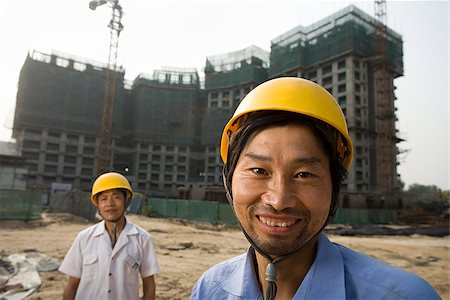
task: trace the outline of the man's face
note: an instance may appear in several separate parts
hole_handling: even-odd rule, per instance
[[[328,216],[332,195],[332,184],[329,166],[329,159],[321,147],[318,139],[309,127],[301,125],[289,125],[280,127],[274,127],[263,130],[251,138],[241,153],[232,178],[232,191],[234,207],[237,216],[242,225],[253,241],[265,252],[271,255],[277,256],[291,253],[301,247],[322,228]]]
[[[97,197],[97,206],[100,213],[104,220],[114,222],[118,220],[124,213],[126,200],[124,195],[122,191],[118,189],[112,189],[100,193]]]

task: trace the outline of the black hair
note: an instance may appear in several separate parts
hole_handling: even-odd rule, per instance
[[[125,200],[126,202],[128,197],[129,192],[128,190],[124,188],[120,188],[119,190],[123,193]]]
[[[231,193],[232,189],[232,176],[242,151],[252,137],[263,130],[271,127],[282,126],[293,124],[305,125],[312,129],[314,134],[318,139],[321,146],[329,159],[329,166],[332,183],[332,196],[329,214],[327,222],[335,216],[337,208],[341,183],[345,176],[346,172],[337,150],[337,144],[340,133],[337,129],[320,120],[296,113],[283,111],[259,111],[245,115],[236,121],[242,123],[239,128],[229,140],[227,162],[224,166],[224,176],[227,192],[230,193],[229,197],[232,197]]]

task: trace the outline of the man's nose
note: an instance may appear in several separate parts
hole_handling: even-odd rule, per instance
[[[115,203],[113,198],[112,196],[108,196],[106,199],[106,203],[107,205],[111,205]]]
[[[287,208],[292,208],[296,205],[299,200],[297,192],[298,190],[298,184],[293,179],[282,176],[274,176],[268,181],[267,191],[264,195],[263,200],[265,203],[273,207],[275,210],[280,211]]]

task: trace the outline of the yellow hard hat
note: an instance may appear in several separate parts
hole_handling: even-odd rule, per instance
[[[128,191],[127,195],[127,199],[133,199],[133,192],[130,184],[126,177],[119,173],[114,172],[110,172],[101,175],[97,178],[93,184],[92,190],[91,199],[94,205],[97,205],[97,197],[98,193],[108,190],[113,189],[125,189]]]
[[[346,121],[343,113],[338,103],[328,91],[317,84],[311,81],[305,79],[293,77],[283,77],[267,81],[258,86],[248,93],[237,108],[234,114],[224,128],[221,141],[221,158],[226,165],[227,160],[229,141],[234,133],[238,130],[242,123],[241,117],[251,112],[272,110],[293,112],[308,116],[322,121],[330,125],[339,131],[342,135],[338,141],[337,148],[342,164],[348,172],[352,160],[353,152],[352,142],[349,136]]]

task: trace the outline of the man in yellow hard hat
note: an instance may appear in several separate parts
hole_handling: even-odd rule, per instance
[[[224,184],[228,198],[243,232],[251,245],[247,253],[214,266],[203,274],[192,290],[191,299],[397,299],[440,299],[433,288],[421,278],[329,241],[322,231],[336,213],[340,184],[351,164],[353,149],[343,113],[336,101],[325,89],[308,80],[284,77],[268,81],[253,89],[242,101],[224,129],[221,142],[221,156],[224,163]]]
[[[121,174],[114,172],[109,172],[99,176],[95,181],[92,188],[91,201],[98,209],[103,221],[80,232],[75,239],[60,267],[59,271],[68,275],[68,280],[64,290],[63,299],[139,299],[139,274],[142,279],[143,285],[143,299],[155,299],[155,284],[154,275],[160,272],[151,236],[147,231],[125,219],[125,209],[133,197],[133,192],[129,181]]]

